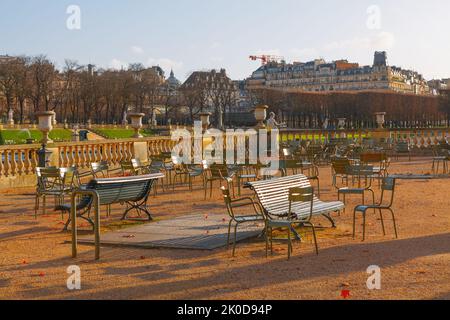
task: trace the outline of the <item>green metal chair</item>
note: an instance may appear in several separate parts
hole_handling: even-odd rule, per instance
[[[289,260],[293,251],[291,234],[295,226],[311,227],[313,235],[316,253],[318,255],[319,251],[318,250],[317,238],[314,225],[311,221],[313,214],[314,192],[314,188],[310,187],[306,187],[302,188],[291,188],[289,191],[289,210],[286,219],[274,219],[266,214],[266,257],[268,256],[269,244],[270,242],[270,250],[273,255],[273,228],[286,228],[288,232],[288,258]],[[296,215],[292,213],[292,207],[294,203],[298,204],[303,203],[308,206],[308,210],[301,216]]]
[[[440,165],[442,163],[443,174],[446,174],[448,171],[448,162],[449,154],[448,150],[444,149],[440,146],[435,146],[433,149],[433,156],[432,171],[435,175],[439,173]]]
[[[317,181],[317,193],[320,198],[320,187],[319,170],[317,166],[311,163],[304,163],[303,161],[295,159],[289,159],[287,160],[280,160],[280,168],[283,176],[287,176],[290,169],[293,175],[300,174],[305,174],[309,180]],[[307,174],[304,172],[307,171]]]
[[[233,197],[235,197],[234,184],[234,180],[235,172],[229,170],[228,165],[218,164],[214,164],[207,167],[205,178],[205,200],[207,196],[207,186],[209,182],[210,188],[210,198],[212,198],[213,182],[216,181],[224,181],[227,185],[227,189],[232,189],[233,193]]]
[[[46,196],[53,196],[55,200],[55,208],[56,208],[64,203],[64,197],[72,192],[74,188],[80,186],[80,183],[78,175],[78,171],[75,167],[63,168],[51,167],[43,168],[40,167],[36,168],[37,182],[37,186],[35,204],[35,218],[37,218],[37,213],[40,206],[40,198],[43,198],[43,213],[45,216],[46,210]]]
[[[91,173],[94,178],[109,178],[110,176],[110,169],[108,164],[106,161],[92,163],[90,163]]]
[[[366,214],[369,209],[374,209],[379,211],[384,236],[386,233],[383,215],[382,211],[390,211],[392,216],[395,233],[396,238],[398,238],[397,226],[395,217],[394,212],[392,209],[393,203],[394,201],[395,187],[396,182],[394,178],[388,178],[383,178],[381,189],[382,187],[382,193],[380,201],[378,204],[370,205],[361,205],[357,206],[354,210],[353,223],[353,239],[356,235],[356,216],[358,212],[362,214],[363,220],[363,241],[365,241],[366,227]],[[390,192],[390,196],[388,195]]]
[[[346,196],[351,195],[361,195],[362,199],[362,204],[365,205],[365,196],[366,192],[371,193],[373,202],[371,203],[375,204],[375,194],[372,188],[373,172],[373,166],[357,165],[351,165],[346,168],[347,174],[352,177],[353,183],[356,178],[357,185],[349,186],[338,187],[338,201],[341,201],[341,196],[343,196],[343,201],[346,205]],[[335,177],[333,180],[333,184],[336,188],[337,182]]]
[[[175,164],[173,168],[174,173],[173,177],[172,186],[173,191],[174,191],[177,179],[179,177],[180,182],[183,183],[183,181],[188,183],[190,192],[193,190],[193,180],[197,177],[202,177],[203,186],[206,190],[205,182],[205,178],[204,171],[202,166],[191,166],[184,164]]]
[[[221,187],[222,192],[224,200],[230,219],[228,227],[227,247],[229,250],[231,231],[231,227],[233,223],[235,223],[234,230],[233,252],[232,254],[234,258],[235,253],[237,238],[237,229],[239,225],[246,223],[264,222],[265,220],[262,210],[259,204],[249,197],[238,199],[232,199],[230,195],[230,191],[225,187]],[[252,206],[255,214],[249,215],[236,215],[233,209],[247,207]]]
[[[241,192],[242,184],[243,181],[249,182],[250,180],[254,180],[253,181],[258,179],[258,175],[257,170],[254,166],[239,166],[239,167],[235,172],[237,182],[238,190],[238,196],[241,196]]]

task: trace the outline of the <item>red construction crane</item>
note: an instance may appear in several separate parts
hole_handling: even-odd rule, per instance
[[[265,65],[269,63],[270,62],[278,62],[284,60],[284,58],[282,57],[271,55],[262,55],[256,56],[258,55],[253,55],[249,57],[251,61],[261,60],[262,65]]]

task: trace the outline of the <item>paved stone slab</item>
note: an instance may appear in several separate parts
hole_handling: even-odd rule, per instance
[[[212,250],[226,246],[229,217],[222,215],[190,215],[128,228],[101,234],[101,245],[111,245],[126,246],[144,248],[168,248],[181,249]],[[264,228],[263,223],[241,225],[238,229],[237,241],[240,241],[258,236]],[[83,236],[78,239],[79,243],[92,244],[94,241],[92,236]]]

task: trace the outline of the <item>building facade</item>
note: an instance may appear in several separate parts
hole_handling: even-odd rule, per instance
[[[423,95],[430,94],[430,89],[423,77],[417,72],[387,65],[387,52],[375,52],[374,61],[373,66],[361,66],[357,63],[351,63],[346,60],[340,60],[329,63],[322,59],[318,59],[304,63],[295,62],[291,64],[283,62],[270,62],[262,66],[252,74],[252,76],[246,80],[247,90],[267,88],[296,89],[313,92],[346,91],[373,90],[389,90],[399,92]]]

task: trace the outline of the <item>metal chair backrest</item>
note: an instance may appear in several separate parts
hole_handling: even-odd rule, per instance
[[[380,163],[388,159],[385,153],[362,153],[360,157],[361,162],[368,164],[369,163]]]
[[[48,190],[54,189],[58,187],[61,187],[62,183],[63,177],[59,168],[55,167],[47,167],[45,168],[41,167],[37,167],[36,169],[36,173],[38,185],[38,188],[43,191]]]
[[[391,207],[392,207],[394,201],[395,189],[396,181],[394,178],[386,177],[388,178],[384,178],[382,182],[382,193],[381,200],[380,204],[382,205],[386,197],[386,195],[389,191],[390,193],[390,198],[387,206],[390,208]]]
[[[105,161],[101,161],[103,162],[99,162],[91,163],[90,168],[91,166],[91,171],[92,175],[96,178],[109,178],[109,172],[108,174],[109,167],[108,163]]]
[[[332,159],[332,168],[335,176],[336,175],[347,175],[348,173],[348,168],[349,168],[351,164],[349,159],[347,158],[336,158]]]
[[[209,167],[210,177],[214,179],[228,177],[229,175],[229,171],[227,165],[221,164],[214,164]]]
[[[289,211],[288,215],[291,219],[292,217],[292,204],[294,203],[305,202],[309,202],[310,204],[310,215],[309,219],[313,218],[312,217],[313,210],[314,192],[314,188],[312,187],[295,187],[289,189],[289,193],[288,197],[289,203]]]
[[[128,173],[132,175],[137,175],[139,174],[138,169],[138,167],[135,161],[126,161],[120,163],[122,171],[123,174],[126,175]]]
[[[81,185],[80,178],[79,179],[78,169],[75,167],[70,167],[66,168],[60,168],[60,170],[62,177],[62,184],[64,189],[72,189]]]
[[[408,152],[410,151],[410,147],[408,143],[409,142],[398,142],[395,147],[396,152]]]

